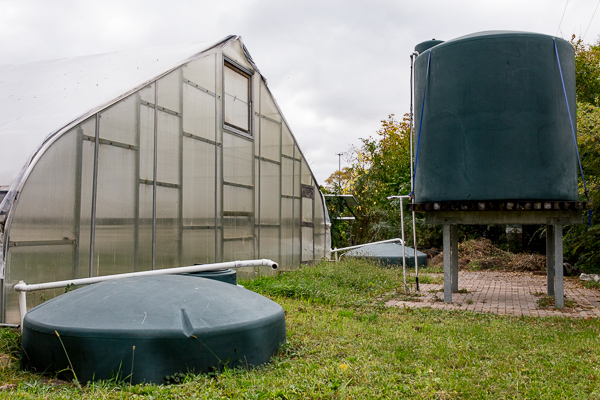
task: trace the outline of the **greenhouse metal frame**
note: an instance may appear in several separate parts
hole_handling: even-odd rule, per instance
[[[3,196],[0,205],[0,262],[2,322],[18,322],[17,294],[11,289],[20,280],[35,283],[241,259],[270,258],[289,269],[330,255],[329,217],[319,187],[266,82],[238,36],[230,36],[217,42],[166,47],[0,67],[0,145],[4,151],[0,163],[0,186]],[[48,290],[28,299],[28,308],[61,293]]]

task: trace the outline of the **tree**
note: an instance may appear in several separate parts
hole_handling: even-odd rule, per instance
[[[565,232],[565,253],[568,260],[583,271],[596,273],[600,272],[600,153],[600,107],[596,107],[588,103],[578,103],[577,117],[578,123],[578,144],[581,160],[584,170],[586,185],[589,195],[589,200],[593,203],[591,226],[585,225],[571,225]],[[583,183],[580,177],[580,198],[586,199],[584,192]],[[585,215],[586,222],[589,215]]]
[[[591,222],[590,226],[586,225],[573,225],[566,228],[565,235],[565,253],[567,260],[583,271],[600,273],[600,208],[600,37],[593,45],[585,45],[581,39],[575,39],[574,35],[571,41],[575,49],[576,75],[577,115],[578,146],[586,182],[589,198],[593,205]],[[586,200],[583,184],[580,176],[580,198]]]
[[[378,137],[362,139],[362,147],[351,149],[348,155],[352,165],[344,171],[343,182],[343,193],[352,193],[358,201],[358,219],[348,225],[354,243],[364,243],[399,236],[400,228],[400,213],[393,202],[388,201],[387,196],[410,193],[410,161],[409,142],[410,126],[406,116],[402,121],[397,121],[392,113],[387,119],[381,121],[382,126],[376,133]],[[339,174],[334,173],[327,181],[333,183],[339,181]]]
[[[596,43],[588,45],[584,44],[581,38],[576,39],[575,35],[573,35],[571,42],[575,49],[576,85],[577,101],[583,103],[587,103],[600,108],[600,36],[596,41]]]

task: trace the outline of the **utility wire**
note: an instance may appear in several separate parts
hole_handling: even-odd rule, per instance
[[[564,16],[566,12],[567,7],[570,0],[567,0],[566,3],[565,7],[563,11],[559,25],[557,29],[556,36],[557,36],[560,30],[560,28],[562,24]]]
[[[587,33],[590,27],[597,10],[599,5],[600,5],[600,0],[598,0],[598,2],[594,11],[594,13],[593,13],[587,28],[582,38],[582,42],[584,40]]]

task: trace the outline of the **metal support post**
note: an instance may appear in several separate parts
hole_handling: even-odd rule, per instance
[[[458,287],[458,225],[455,224],[450,226],[451,242],[451,274],[452,278],[451,284],[452,292],[458,292],[459,288]]]
[[[559,223],[554,224],[554,256],[555,266],[554,270],[555,280],[555,307],[559,309],[564,308],[564,291],[563,268],[563,226]]]
[[[452,291],[451,268],[451,235],[450,233],[451,229],[451,225],[445,224],[443,226],[443,251],[444,273],[444,303],[452,303]]]
[[[555,296],[555,288],[554,284],[555,280],[555,262],[554,235],[555,237],[554,226],[551,224],[546,224],[546,255],[547,277],[547,292],[548,296]]]

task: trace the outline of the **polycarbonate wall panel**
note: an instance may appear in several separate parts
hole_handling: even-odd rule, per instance
[[[154,109],[143,104],[140,108],[140,145],[139,149],[140,155],[140,179],[152,181],[154,177]]]
[[[261,160],[260,177],[260,224],[279,225],[280,221],[280,201],[281,197],[280,182],[280,166],[273,163]]]
[[[293,213],[293,199],[289,198],[282,198],[282,203],[281,207],[282,211],[281,224],[281,253],[279,261],[281,266],[289,267],[293,267],[293,236],[299,237],[299,232],[294,234]]]
[[[260,257],[275,260],[280,260],[279,248],[280,244],[279,235],[279,228],[261,226],[260,231]]]
[[[301,156],[302,161],[301,178],[301,183],[305,185],[313,185],[312,175],[307,163],[303,156],[302,158]]]
[[[216,55],[210,55],[191,62],[187,64],[182,68],[183,72],[183,78],[188,80],[194,84],[212,92],[215,93],[216,73]]]
[[[253,190],[248,188],[233,186],[225,184],[223,188],[224,211],[225,215],[233,213],[238,213],[253,214]]]
[[[77,127],[52,144],[35,166],[18,197],[18,201],[8,238],[10,242],[75,239],[75,205],[78,197],[76,193],[77,165]],[[66,158],[65,154],[74,155]]]
[[[162,111],[158,111],[157,156],[157,181],[165,183],[176,184],[180,183],[180,166],[181,161],[180,156],[180,142],[182,137],[180,124],[181,118]]]
[[[260,130],[261,134],[260,147],[260,156],[271,160],[278,161],[280,160],[281,150],[280,146],[281,130],[281,124],[262,117]]]
[[[175,267],[180,265],[180,256],[181,248],[180,235],[181,229],[179,211],[179,202],[180,190],[175,188],[163,187],[156,187],[156,255],[155,268],[158,269]]]
[[[294,206],[293,209],[293,214],[294,216],[292,224],[293,224],[294,234],[292,242],[293,244],[293,263],[298,265],[301,261],[301,202],[300,198],[294,198],[293,201]]]
[[[155,83],[152,83],[145,87],[139,91],[140,100],[147,103],[152,104],[156,103],[155,102]]]
[[[152,257],[153,253],[152,249],[153,227],[153,185],[141,184],[139,186],[139,209],[138,232],[138,265],[141,270],[152,270]]]
[[[307,227],[302,227],[302,262],[314,261],[313,246],[313,228]]]
[[[215,226],[215,198],[216,184],[215,177],[216,169],[215,146],[195,139],[184,137],[183,151],[184,157],[183,180],[183,225],[187,227],[210,226]]]
[[[181,113],[182,95],[181,97],[182,85],[182,74],[181,67],[157,81],[158,87],[158,106],[177,113]]]
[[[97,276],[133,272],[136,270],[135,265],[135,225],[109,225],[97,224],[95,228],[94,266],[93,275]]]
[[[223,54],[228,58],[233,61],[237,64],[249,70],[252,70],[252,65],[247,61],[246,56],[242,47],[239,42],[234,42],[228,46],[223,49]]]
[[[314,221],[313,212],[313,199],[304,197],[302,197],[302,222],[306,222],[311,223]]]
[[[10,229],[7,233],[9,244],[6,257],[5,283],[9,288],[20,280],[30,283],[40,283],[80,276],[77,266],[77,247],[78,221],[79,179],[77,161],[81,153],[79,145],[80,138],[77,126],[64,135],[51,145],[35,166],[24,185],[18,200]],[[19,322],[18,313],[17,293],[12,290],[6,290],[6,300],[5,309],[11,314],[4,317],[6,321]],[[52,297],[52,293],[39,293],[27,297],[29,307],[42,303],[46,295]],[[73,157],[64,157],[66,153]]]
[[[11,287],[20,280],[33,284],[70,279],[78,276],[74,274],[73,254],[74,250],[73,245],[49,245],[45,246],[37,246],[15,247],[11,248],[7,255],[7,266],[10,266],[5,277],[5,285]],[[5,320],[9,323],[19,323],[19,316],[18,293],[13,290],[6,290]],[[55,296],[62,294],[65,290],[61,289],[32,292],[27,294],[27,302],[28,310]]]
[[[223,262],[248,259],[255,259],[254,246],[254,239],[244,239],[242,240],[225,240],[223,243],[223,249],[224,257]]]
[[[223,180],[226,182],[248,185],[254,185],[253,172],[253,145],[252,141],[224,132],[223,135]]]
[[[287,124],[284,122],[282,125],[282,154],[292,157],[294,156],[294,144],[295,146],[294,140]]]
[[[98,171],[96,215],[96,224],[123,225],[134,225],[136,202],[136,193],[138,182],[136,178],[137,151],[106,145],[100,144],[98,159]]]
[[[135,264],[135,236],[138,181],[136,177],[137,159],[137,152],[133,150],[104,144],[100,144],[98,159],[98,173],[96,207],[96,221],[94,255],[94,275],[105,275],[129,272],[133,272]],[[101,133],[104,127],[101,123],[100,128]]]
[[[294,192],[293,188],[294,179],[293,172],[293,160],[286,158],[282,158],[282,195],[293,196]]]
[[[130,145],[137,145],[138,141],[138,124],[139,98],[137,93],[120,101],[106,110],[101,112],[100,133],[100,138]]]
[[[234,239],[253,239],[254,229],[252,222],[252,218],[249,216],[229,216],[225,215],[223,219],[223,232],[225,240]]]
[[[215,140],[216,115],[215,114],[215,99],[212,95],[185,83],[183,93],[183,131],[190,134],[213,141]]]
[[[182,265],[187,266],[197,264],[216,263],[215,250],[215,229],[184,229],[183,234],[182,259],[181,261]]]
[[[260,99],[261,99],[260,106],[260,111],[261,115],[266,116],[277,121],[281,121],[281,116],[277,107],[269,91],[266,87],[264,82],[261,79],[260,88],[261,92]]]

